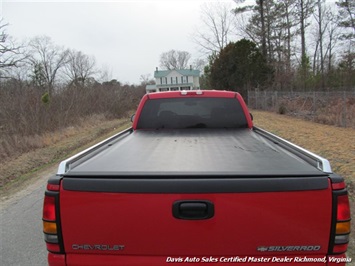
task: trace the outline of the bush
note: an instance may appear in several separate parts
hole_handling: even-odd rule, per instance
[[[287,107],[286,109],[285,105],[281,104],[278,109],[278,113],[282,115],[286,114],[287,112]]]

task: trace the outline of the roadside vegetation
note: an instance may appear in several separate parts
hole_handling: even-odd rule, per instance
[[[79,86],[72,85],[53,91],[51,95],[43,94],[43,90],[35,86],[20,81],[8,80],[0,90],[0,134],[1,138],[0,147],[0,160],[5,161],[9,158],[40,148],[52,143],[72,130],[82,126],[93,120],[99,124],[103,121],[121,118],[127,116],[129,111],[135,109],[140,99],[144,93],[144,88],[137,86],[122,85],[118,82],[109,82],[103,83],[93,82],[84,86]]]
[[[126,116],[120,119],[109,120],[103,117],[97,116],[93,116],[78,124],[78,125],[59,130],[50,134],[45,134],[42,136],[38,136],[37,142],[41,144],[40,147],[34,148],[28,151],[12,156],[0,161],[0,194],[2,198],[7,198],[15,192],[22,189],[40,177],[42,170],[58,165],[60,161],[71,156],[80,151],[95,144],[104,139],[129,127],[130,123],[130,119]]]

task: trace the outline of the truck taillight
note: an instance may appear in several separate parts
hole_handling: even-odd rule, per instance
[[[50,221],[54,221],[56,220],[55,209],[55,197],[47,196],[46,195],[44,199],[43,214],[43,219],[46,220]]]
[[[59,231],[59,225],[57,211],[59,196],[59,191],[56,189],[50,190],[48,189],[53,187],[47,187],[47,191],[45,192],[42,221],[43,221],[43,229],[44,237],[48,251],[57,253],[61,252],[60,236]]]
[[[348,195],[346,194],[347,195],[342,195],[337,197],[337,220],[340,221],[349,220],[350,218],[350,212]]]
[[[335,254],[345,253],[347,250],[349,240],[350,230],[350,222],[351,218],[350,213],[350,208],[348,196],[347,191],[345,187],[345,183],[342,182],[342,185],[333,185],[333,200],[334,198],[333,206],[334,214],[332,232],[332,236],[330,248],[330,253]]]

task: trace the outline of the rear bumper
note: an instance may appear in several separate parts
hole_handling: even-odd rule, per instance
[[[48,262],[50,266],[77,265],[89,266],[98,265],[103,266],[107,265],[144,266],[153,265],[158,266],[171,264],[206,265],[229,265],[244,264],[246,263],[251,266],[270,265],[275,265],[275,263],[281,265],[300,265],[300,264],[309,266],[312,265],[325,265],[330,266],[337,265],[339,266],[346,265],[346,261],[350,262],[352,258],[348,258],[344,255],[329,256],[321,255],[309,255],[259,256],[179,256],[138,256],[122,255],[118,256],[114,255],[73,254],[63,255],[48,253]]]

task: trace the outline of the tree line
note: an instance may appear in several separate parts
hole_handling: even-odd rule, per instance
[[[257,0],[251,5],[246,5],[244,0],[235,0],[234,5],[219,3],[206,4],[202,11],[203,22],[204,28],[199,28],[194,36],[194,40],[208,57],[208,62],[202,78],[201,87],[210,88],[244,90],[252,89],[295,90],[327,90],[331,88],[340,89],[355,89],[355,0],[328,1],[324,0]]]
[[[5,159],[19,153],[28,151],[39,146],[38,141],[33,141],[43,135],[62,130],[67,127],[78,126],[86,119],[94,117],[99,121],[131,116],[145,91],[145,81],[138,85],[123,84],[115,79],[109,81],[107,71],[100,70],[96,64],[95,58],[87,55],[82,52],[58,46],[47,36],[34,37],[27,43],[18,45],[6,32],[6,24],[0,21],[0,146],[1,154],[0,158]]]
[[[55,44],[49,36],[36,36],[26,43],[22,44],[16,44],[11,37],[6,32],[6,24],[0,21],[0,81],[4,87],[7,80],[15,79],[19,81],[23,81],[32,86],[52,94],[55,89],[59,87],[69,86],[73,85],[78,86],[83,86],[93,81],[107,81],[108,77],[107,71],[101,70],[97,67],[95,57],[84,54],[83,52],[61,46]]]
[[[192,32],[192,39],[199,47],[205,57],[193,60],[192,67],[204,70],[200,80],[200,87],[204,89],[216,89],[239,90],[245,98],[249,89],[266,90],[304,90],[355,89],[355,0],[327,0],[258,0],[248,6],[244,0],[236,0],[227,4],[223,2],[208,2],[201,9],[201,25]],[[124,95],[130,95],[127,102],[135,102],[144,92],[144,84],[153,82],[148,76],[141,76],[141,85],[125,85],[116,80],[109,81],[107,71],[100,70],[96,65],[95,58],[78,51],[57,45],[47,36],[34,37],[28,43],[18,44],[6,32],[7,24],[0,19],[0,132],[28,134],[39,134],[39,129],[50,130],[60,123],[74,123],[76,116],[103,112],[108,117],[118,116],[117,106],[126,106]],[[190,53],[173,49],[160,55],[160,66],[166,69],[183,68],[189,67],[191,58]],[[63,108],[56,119],[54,114],[41,124],[37,116],[44,117],[48,116],[48,109],[55,113],[55,106]],[[17,127],[28,125],[25,131]],[[92,102],[96,99],[102,103],[97,105]]]
[[[160,55],[160,66],[165,69],[185,68],[191,65],[195,68],[204,70],[201,79],[201,87],[207,89],[261,89],[270,88],[278,90],[326,90],[330,88],[353,88],[355,81],[355,0],[255,0],[254,4],[244,0],[235,0],[230,2],[207,2],[201,9],[201,24],[191,33],[193,41],[197,44],[204,56],[191,62],[191,53],[184,51],[171,50]],[[0,20],[0,79],[9,77],[29,81],[36,86],[44,89],[50,95],[55,84],[83,86],[92,79],[105,74],[96,67],[95,58],[71,49],[66,49],[55,44],[46,36],[33,38],[30,42],[24,45],[15,45],[5,31],[6,25]],[[249,61],[239,58],[229,58],[237,53],[248,58],[249,54],[260,61],[251,63],[258,67],[254,68],[240,64]],[[140,76],[143,83],[152,82],[148,76]],[[234,53],[228,52],[233,45],[235,49],[247,49]],[[248,76],[253,79],[245,79],[245,68],[248,68]],[[245,48],[246,40],[253,47]],[[252,73],[260,70],[264,73],[256,75]],[[224,69],[217,67],[222,64]],[[217,72],[223,71],[223,76]],[[226,75],[230,82],[226,82]],[[259,52],[261,56],[254,55]]]

